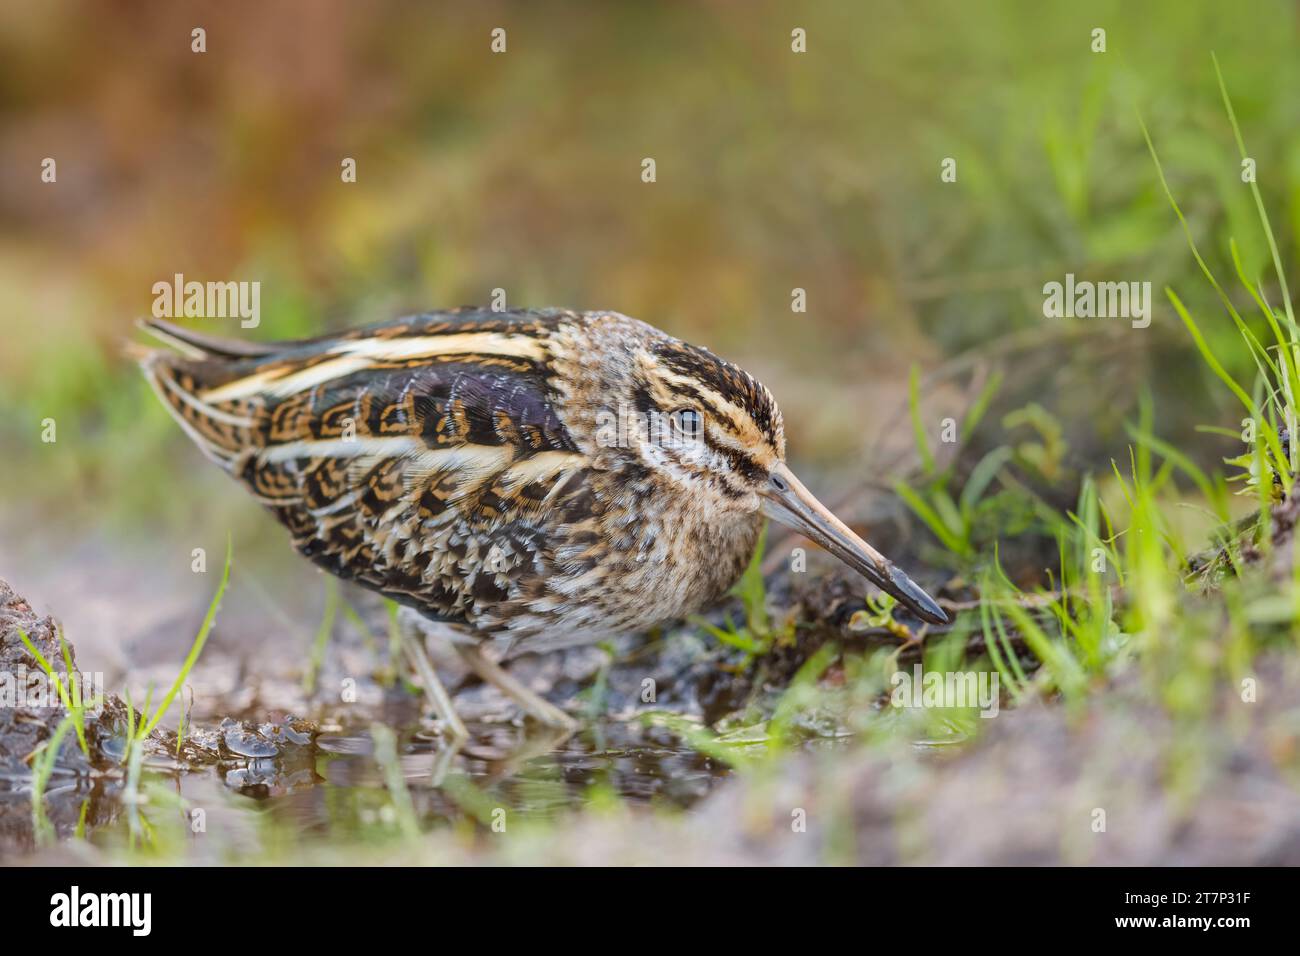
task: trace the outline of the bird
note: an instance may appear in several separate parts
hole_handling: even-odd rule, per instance
[[[799,531],[925,622],[944,625],[949,617],[936,601],[818,500],[787,465],[783,417],[770,391],[741,367],[617,311],[541,309],[503,311],[466,307],[414,315],[305,340],[262,343],[211,337],[160,319],[142,319],[141,326],[168,347],[135,350],[144,377],[190,440],[287,527],[294,549],[324,571],[388,597],[446,636],[471,669],[544,724],[572,728],[572,718],[515,679],[504,665],[513,657],[597,642],[687,617],[719,599],[747,567],[767,518]],[[418,639],[405,646],[435,711],[454,737],[466,731]]]

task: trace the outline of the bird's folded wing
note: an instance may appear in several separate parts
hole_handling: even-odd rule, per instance
[[[328,570],[424,606],[462,605],[476,586],[483,597],[506,588],[511,570],[534,559],[543,544],[536,529],[540,516],[582,490],[586,461],[557,415],[548,374],[545,340],[528,326],[462,323],[408,328],[404,334],[322,340],[255,357],[183,357],[160,352],[142,363],[155,390],[197,444],[242,483],[290,529],[296,547]]]

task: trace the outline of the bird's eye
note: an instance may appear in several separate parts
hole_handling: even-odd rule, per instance
[[[670,416],[673,427],[678,435],[689,440],[694,440],[703,436],[703,417],[698,411],[692,408],[682,408],[673,411]]]

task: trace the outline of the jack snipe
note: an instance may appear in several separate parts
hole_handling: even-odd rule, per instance
[[[782,417],[769,391],[739,367],[619,313],[546,310],[505,313],[464,309],[425,314],[309,341],[261,344],[217,340],[158,321],[146,321],[147,329],[178,349],[142,355],[143,372],[174,417],[205,454],[243,484],[290,530],[295,548],[322,568],[387,596],[452,629],[458,650],[478,673],[513,696],[527,711],[552,724],[566,721],[564,714],[517,683],[481,650],[490,643],[501,657],[591,642],[686,615],[716,599],[735,581],[751,556],[764,515],[801,531],[928,623],[948,620],[936,602],[822,505],[786,467]],[[436,707],[457,734],[463,730],[420,645],[410,651]]]

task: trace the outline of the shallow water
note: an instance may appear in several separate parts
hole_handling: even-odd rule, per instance
[[[261,857],[314,843],[334,847],[382,836],[393,829],[423,832],[447,826],[492,826],[497,819],[536,823],[604,801],[683,809],[694,805],[730,774],[727,766],[684,745],[668,730],[633,722],[601,720],[564,739],[531,725],[474,724],[469,742],[453,753],[433,731],[419,724],[396,735],[354,727],[342,732],[286,736],[279,746],[268,746],[262,734],[242,734],[232,725],[201,733],[221,737],[220,755],[211,766],[182,771],[156,766],[143,769],[136,799],[122,775],[54,778],[45,791],[47,825],[36,839],[25,839],[23,824],[31,821],[30,787],[25,781],[0,792],[9,853],[37,861],[82,835],[90,845],[112,853],[157,854],[200,862],[219,859]]]

